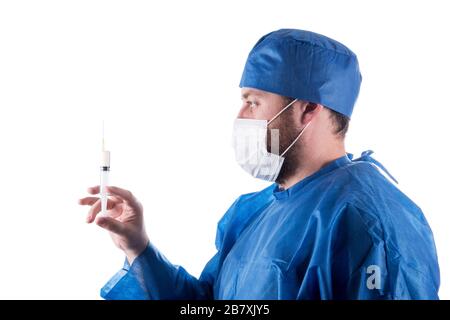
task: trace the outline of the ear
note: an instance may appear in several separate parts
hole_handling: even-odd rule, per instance
[[[307,124],[320,114],[324,108],[323,105],[315,103],[309,102],[305,102],[301,107],[302,112],[301,119],[301,123],[303,124]]]

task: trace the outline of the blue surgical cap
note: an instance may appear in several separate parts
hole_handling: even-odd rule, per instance
[[[248,87],[258,89],[285,96],[320,104],[349,117],[351,116],[353,108],[358,96],[362,78],[360,72],[357,57],[353,52],[341,43],[322,35],[307,31],[292,29],[283,29],[269,33],[258,41],[249,54],[240,83],[240,87]]]

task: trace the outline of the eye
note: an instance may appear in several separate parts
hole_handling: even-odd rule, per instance
[[[250,106],[251,108],[259,106],[257,105],[259,104],[255,101],[249,101]]]

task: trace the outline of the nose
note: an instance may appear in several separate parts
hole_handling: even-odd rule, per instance
[[[248,104],[244,102],[241,107],[238,113],[237,118],[241,118],[243,119],[250,118],[248,112],[248,108],[249,110]]]

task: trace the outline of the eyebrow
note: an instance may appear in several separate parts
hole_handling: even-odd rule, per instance
[[[246,92],[242,94],[241,93],[241,98],[246,99],[251,95],[259,97],[263,96],[261,94],[255,91],[249,91],[247,92]]]

